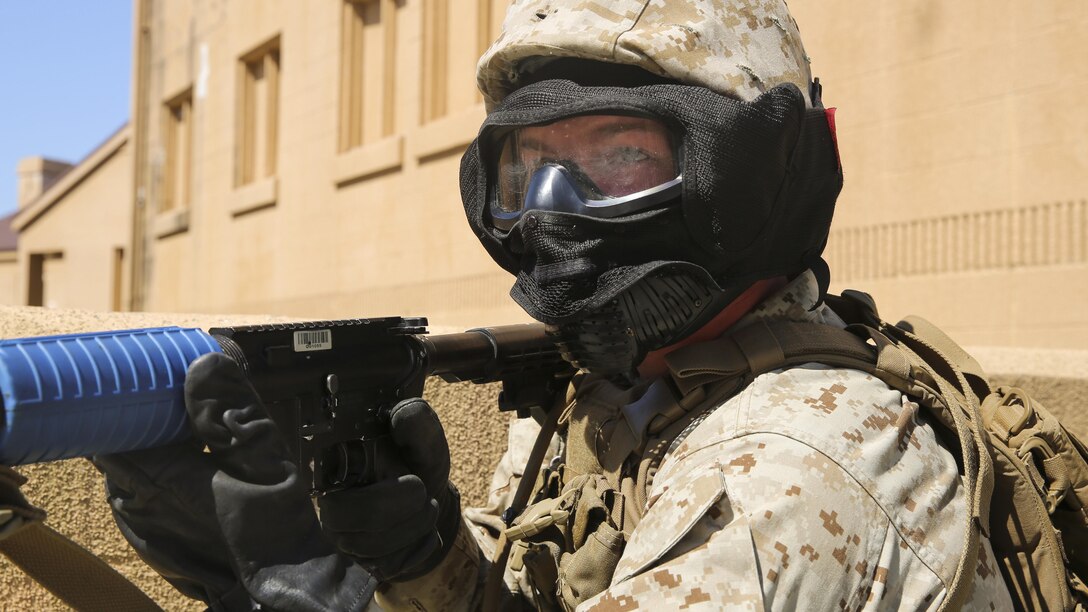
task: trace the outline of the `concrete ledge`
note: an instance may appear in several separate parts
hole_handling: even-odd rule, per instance
[[[993,375],[1001,375],[1012,374],[1024,376],[1082,379],[1088,381],[1088,350],[1070,349],[1043,349],[1004,347],[973,347],[967,349],[979,362],[987,373]]]
[[[334,161],[334,181],[337,186],[341,186],[355,182],[380,173],[399,169],[403,165],[404,153],[404,135],[394,135],[375,142],[351,149],[338,155]]]
[[[48,524],[98,555],[143,589],[165,610],[188,611],[204,610],[203,606],[182,596],[138,558],[117,530],[106,502],[102,477],[90,463],[80,459],[17,467],[30,481],[22,489],[30,501],[49,512]],[[451,477],[461,490],[464,506],[481,505],[485,501],[491,474],[505,448],[507,416],[497,411],[498,385],[447,384],[436,378],[428,380],[425,395],[438,412],[446,430],[454,462]],[[109,313],[24,307],[0,306],[0,337],[9,338],[173,325],[207,328],[218,326],[290,321],[284,317],[233,314]],[[22,610],[67,610],[66,606],[27,577],[4,557],[0,556],[0,591],[3,595],[4,609]],[[436,334],[463,330],[438,329]]]
[[[275,205],[277,201],[278,183],[277,178],[273,176],[255,180],[253,182],[235,189],[232,195],[232,202],[230,208],[231,215],[236,217]]]
[[[423,159],[467,147],[477,135],[480,126],[486,115],[482,102],[470,108],[417,127],[409,135],[409,148],[413,157]]]
[[[159,239],[187,231],[189,227],[189,209],[180,209],[159,213],[155,218],[153,224],[153,230],[155,237]]]

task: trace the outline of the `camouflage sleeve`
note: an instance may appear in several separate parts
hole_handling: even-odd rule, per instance
[[[435,611],[461,611],[475,609],[482,590],[485,566],[480,550],[467,524],[462,523],[453,547],[440,564],[429,573],[416,579],[404,582],[381,584],[375,596],[376,605],[370,609],[388,610]]]
[[[711,413],[665,460],[651,488],[647,512],[633,533],[607,591],[584,603],[579,610],[738,609],[936,609],[944,599],[959,556],[966,510],[955,460],[939,443],[932,428],[918,415],[917,405],[863,373],[812,366],[761,377],[741,394]],[[1009,610],[1012,603],[993,563],[988,541],[983,542],[968,610]]]

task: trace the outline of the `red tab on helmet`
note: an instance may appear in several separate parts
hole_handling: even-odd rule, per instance
[[[838,145],[835,119],[835,115],[837,108],[834,107],[825,109],[825,113],[827,120],[833,143],[835,148],[837,164],[838,164],[838,170],[842,170],[841,158]]]

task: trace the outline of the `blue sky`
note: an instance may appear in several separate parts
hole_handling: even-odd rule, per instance
[[[0,0],[0,215],[6,215],[16,208],[16,165],[22,157],[37,155],[73,162],[83,158],[126,121],[129,115],[132,44],[132,0]]]

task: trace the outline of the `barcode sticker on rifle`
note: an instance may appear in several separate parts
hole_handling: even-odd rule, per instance
[[[331,330],[326,329],[324,330],[312,330],[298,331],[294,332],[294,351],[299,352],[328,350],[332,349],[332,343]]]

